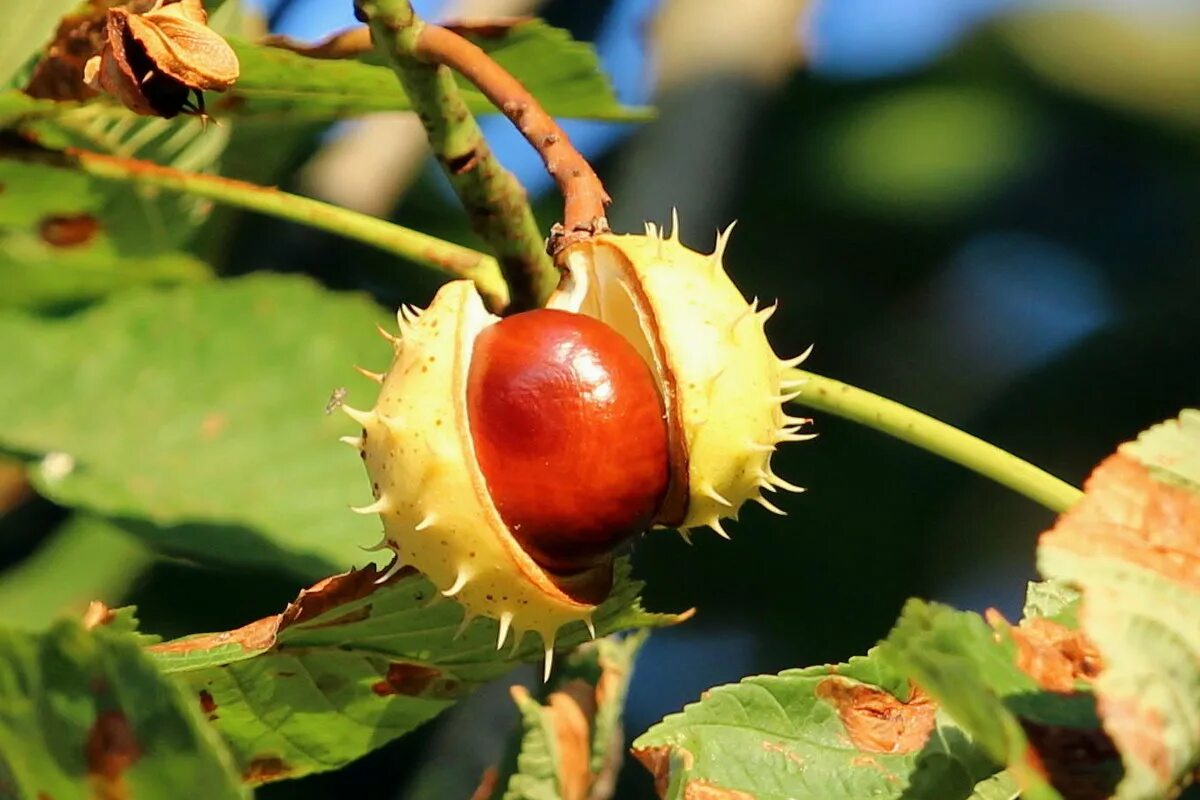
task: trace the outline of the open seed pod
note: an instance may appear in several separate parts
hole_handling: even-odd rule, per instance
[[[785,371],[801,362],[808,353],[786,361],[776,358],[763,329],[776,306],[759,309],[756,301],[748,303],[726,274],[721,258],[731,229],[718,236],[715,251],[705,256],[680,244],[675,222],[673,235],[663,237],[654,224],[647,225],[645,236],[602,234],[566,252],[567,279],[549,305],[602,319],[628,339],[654,370],[668,414],[672,465],[670,490],[654,522],[660,526],[687,529],[706,525],[725,537],[721,517],[735,517],[742,503],[753,499],[775,513],[783,513],[761,495],[763,490],[800,490],[772,473],[770,459],[779,442],[808,440],[814,436],[798,430],[810,420],[786,416],[781,405],[799,395],[798,384],[789,384]]]
[[[712,255],[700,255],[648,225],[646,236],[600,235],[572,246],[565,254],[565,279],[547,307],[501,319],[487,312],[472,283],[458,280],[444,286],[424,313],[401,309],[393,359],[373,410],[344,409],[364,430],[347,441],[361,450],[376,500],[355,511],[381,515],[386,536],[379,546],[394,550],[399,564],[413,565],[466,608],[465,622],[478,614],[500,620],[499,648],[511,632],[536,631],[545,643],[548,669],[556,633],[565,624],[589,619],[611,589],[613,556],[624,542],[651,526],[686,528],[708,526],[725,536],[721,522],[751,498],[780,514],[760,490],[797,489],[773,474],[769,461],[778,442],[811,438],[797,429],[808,421],[784,415],[787,366],[773,354],[762,328],[771,311],[746,302],[726,274],[721,262],[724,235]]]
[[[232,86],[239,76],[239,64],[235,53],[226,41],[207,26],[207,16],[201,0],[158,0],[149,11],[140,14],[119,6],[108,10],[104,48],[85,64],[83,79],[90,88],[111,94],[131,110],[139,114],[171,118],[186,110],[204,113],[203,90],[223,91]],[[194,93],[197,105],[193,106],[188,98]]]

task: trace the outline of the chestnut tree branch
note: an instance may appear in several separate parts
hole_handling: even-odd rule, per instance
[[[606,230],[605,207],[610,200],[600,180],[586,159],[576,150],[563,130],[519,81],[500,67],[481,49],[453,31],[435,25],[425,25],[416,40],[416,55],[423,60],[452,67],[482,91],[510,120],[540,155],[548,172],[556,182],[564,198],[564,227],[567,232],[582,231],[595,232]]]
[[[824,411],[875,429],[959,464],[1001,484],[1056,512],[1062,513],[1083,496],[1080,490],[1037,467],[998,447],[899,403],[836,380],[803,370],[792,370],[792,378],[803,381],[802,392],[794,402],[817,410]]]
[[[491,309],[499,312],[509,304],[508,288],[494,258],[465,247],[367,215],[273,188],[207,174],[187,172],[146,161],[110,156],[76,148],[51,150],[11,136],[0,140],[0,159],[12,159],[85,173],[100,179],[157,187],[207,198],[220,203],[303,224],[359,241],[453,276],[472,280]]]
[[[423,125],[432,148],[466,210],[473,229],[493,248],[511,291],[512,309],[518,311],[541,306],[558,283],[558,275],[545,250],[544,239],[532,214],[524,188],[499,163],[462,98],[449,68],[420,53],[420,42],[428,26],[414,12],[408,0],[357,0],[356,13],[369,25],[375,46],[389,61]]]

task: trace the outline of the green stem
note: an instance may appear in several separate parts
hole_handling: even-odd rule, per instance
[[[206,174],[187,172],[139,160],[114,157],[74,148],[51,150],[24,143],[15,145],[6,141],[0,147],[0,157],[39,163],[80,172],[102,179],[163,188],[213,200],[220,203],[300,223],[359,241],[454,276],[473,280],[489,306],[498,312],[508,305],[508,290],[495,259],[473,250],[371,216],[272,188]]]
[[[358,0],[357,13],[368,22],[376,48],[388,58],[426,131],[431,147],[465,208],[473,229],[493,248],[511,290],[513,311],[541,306],[558,283],[558,274],[545,250],[545,241],[530,208],[524,188],[497,160],[459,92],[450,68],[421,60],[417,46],[424,26],[407,0]]]
[[[803,392],[794,402],[871,427],[959,464],[1018,492],[1051,510],[1062,513],[1083,495],[1079,490],[1039,468],[995,446],[896,402],[832,379],[802,370],[793,370],[795,378],[805,380]]]

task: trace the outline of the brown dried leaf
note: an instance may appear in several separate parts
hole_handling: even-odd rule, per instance
[[[246,651],[266,650],[274,645],[279,632],[291,626],[314,618],[336,607],[368,596],[379,589],[410,576],[414,571],[410,568],[398,570],[383,583],[376,583],[381,574],[373,564],[364,568],[328,577],[301,591],[296,600],[291,602],[282,613],[265,617],[234,630],[200,635],[153,645],[149,648],[152,652],[178,654],[207,650],[232,643],[238,644]]]
[[[93,797],[97,800],[125,800],[130,797],[123,773],[141,757],[142,751],[128,720],[122,712],[113,710],[99,713],[90,731],[85,745],[85,756]]]
[[[572,681],[548,696],[544,712],[552,724],[558,754],[557,775],[561,800],[587,800],[593,777],[589,769],[591,724],[596,709],[594,689],[584,681]],[[515,685],[509,689],[514,701],[520,705],[530,701],[529,692],[523,686]]]

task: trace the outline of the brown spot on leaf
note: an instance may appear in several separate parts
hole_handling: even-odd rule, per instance
[[[141,750],[132,728],[124,714],[117,710],[104,711],[97,717],[90,730],[86,741],[84,754],[93,795],[98,800],[126,800],[129,796],[123,773],[141,757]]]
[[[937,706],[934,700],[910,682],[910,698],[903,702],[884,690],[841,677],[831,677],[823,680],[816,687],[817,697],[832,705],[837,711],[851,743],[860,750],[873,753],[902,754],[916,752],[923,747],[934,727]]]
[[[242,780],[252,786],[287,777],[291,771],[291,767],[278,756],[260,756],[252,759],[243,771]]]
[[[0,515],[5,513],[23,504],[34,497],[35,493],[29,480],[27,471],[24,465],[15,461],[0,461]]]
[[[422,694],[434,680],[441,676],[440,670],[422,665],[410,663],[394,662],[389,665],[384,679],[372,685],[372,691],[379,696],[401,695],[418,696]]]
[[[754,796],[748,793],[737,790],[720,787],[703,780],[696,780],[684,785],[684,800],[756,800]]]
[[[224,431],[228,424],[228,415],[217,412],[209,412],[202,417],[200,424],[200,432],[202,439],[211,440],[217,437]]]
[[[89,604],[80,622],[86,630],[91,630],[97,627],[111,623],[115,616],[111,610],[103,602],[96,600],[92,600]]]
[[[1048,691],[1064,693],[1072,692],[1078,680],[1090,681],[1096,677],[1102,667],[1102,656],[1082,631],[1070,629],[1052,620],[1034,617],[1026,619],[1010,631],[1017,648],[1017,664],[1020,669],[1034,679],[1040,687]]]
[[[797,766],[803,767],[805,762],[803,758],[798,755],[785,746],[776,742],[764,741],[761,745],[764,751],[780,755]]]
[[[200,690],[199,695],[200,706],[203,714],[210,716],[216,712],[218,706],[210,692],[206,690]]]
[[[682,748],[663,745],[651,747],[631,749],[632,755],[652,774],[656,793],[663,798],[670,784],[671,776],[670,771],[672,755],[678,755],[682,761],[684,769],[690,769],[693,764],[694,758],[688,750]]]
[[[1118,452],[1104,461],[1095,470],[1085,484],[1085,496],[1061,517],[1053,528],[1042,535],[1039,546],[1063,549],[1081,556],[1115,558],[1155,572],[1193,592],[1200,589],[1200,496],[1183,488],[1164,484],[1154,479],[1145,466]]]
[[[266,649],[274,645],[279,622],[279,615],[264,618],[232,631],[196,635],[183,639],[151,645],[148,649],[154,652],[177,654],[208,650],[228,644],[236,644],[248,651],[256,651]]]
[[[45,216],[39,223],[39,236],[49,245],[59,248],[72,248],[87,244],[101,231],[102,227],[98,220],[90,214],[65,214]]]

